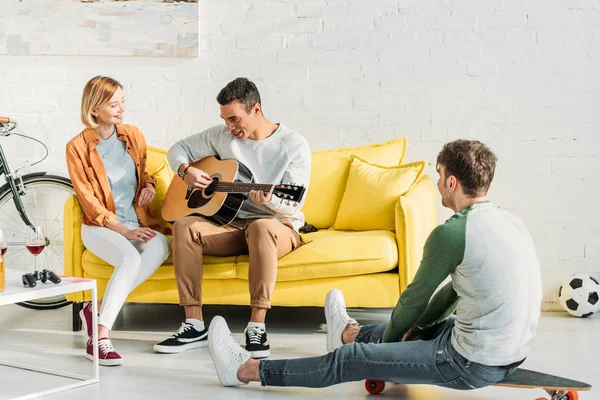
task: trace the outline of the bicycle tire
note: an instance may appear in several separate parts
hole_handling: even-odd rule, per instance
[[[54,188],[59,188],[70,194],[74,194],[73,186],[70,180],[63,176],[50,174],[42,172],[23,175],[21,179],[26,190],[46,185],[52,186]],[[25,302],[16,303],[20,306],[31,309],[40,310],[47,310],[60,308],[72,304],[63,296],[57,296],[48,298]],[[0,213],[6,204],[12,203],[13,195],[8,183],[0,187]],[[18,221],[13,217],[15,225],[20,222],[19,227],[21,226],[25,229],[29,229],[19,217]],[[59,256],[64,253],[64,247],[60,250],[54,250]],[[62,234],[63,230],[62,220],[57,231]],[[36,221],[28,211],[26,206],[26,211],[32,220]],[[11,252],[9,251],[5,256],[9,259]],[[60,241],[65,237],[61,235]],[[15,212],[14,204],[11,204]],[[56,251],[60,251],[59,255]]]

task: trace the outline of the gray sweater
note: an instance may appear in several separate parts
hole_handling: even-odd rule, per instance
[[[386,342],[399,341],[410,327],[418,334],[444,319],[456,309],[456,319],[451,342],[454,349],[468,360],[490,366],[502,366],[523,360],[528,354],[532,346],[541,312],[542,291],[540,265],[533,241],[521,220],[511,213],[490,202],[476,203],[457,213],[433,231],[425,244],[422,262],[413,281],[402,294],[394,311],[384,336]],[[452,280],[431,298],[436,289],[449,275]]]
[[[217,156],[221,159],[234,159],[243,164],[250,170],[256,183],[274,184],[283,183],[294,183],[308,188],[310,178],[311,156],[309,145],[303,136],[280,124],[278,128],[271,136],[259,141],[248,139],[238,140],[230,133],[225,125],[215,126],[176,142],[170,149],[168,153],[168,162],[173,170],[177,171],[181,164],[196,162],[208,156]],[[279,220],[288,219],[297,232],[304,223],[304,216],[300,210],[306,194],[298,206],[288,205],[275,196],[269,203],[263,205],[255,203],[249,198],[244,203],[237,217],[242,219],[257,218],[275,218]]]

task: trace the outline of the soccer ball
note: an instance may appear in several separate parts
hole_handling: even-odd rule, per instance
[[[600,306],[600,286],[598,280],[588,275],[582,274],[575,274],[561,285],[559,292],[559,301],[562,307],[570,314],[577,317],[587,317],[593,314]]]

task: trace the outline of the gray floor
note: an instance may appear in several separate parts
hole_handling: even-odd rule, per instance
[[[262,388],[256,383],[243,388],[223,388],[219,383],[207,349],[198,349],[175,355],[154,354],[151,349],[154,343],[171,334],[181,323],[183,312],[179,306],[127,304],[120,316],[112,334],[113,344],[125,360],[122,367],[101,367],[101,382],[97,384],[49,396],[46,399],[105,399],[226,398],[230,400],[252,398],[269,399],[292,398],[298,399],[321,398],[368,398],[362,382],[347,383],[324,389],[282,388]],[[81,334],[71,332],[71,307],[50,311],[34,311],[15,306],[2,306],[0,310],[0,359],[24,362],[81,373],[91,372],[91,363],[85,359]],[[598,343],[600,328],[600,314],[586,319],[576,319],[564,313],[547,313],[542,316],[538,337],[533,350],[524,367],[584,381],[600,388],[600,347]],[[273,358],[289,358],[320,355],[325,352],[324,315],[320,308],[276,308],[270,312],[267,323]],[[385,392],[377,398],[454,400],[463,399],[535,399],[544,395],[543,391],[492,387],[466,392],[448,390],[430,386],[416,386],[388,385]],[[36,391],[40,391],[70,380],[26,371],[0,366],[0,400]],[[223,315],[238,338],[241,342],[241,333],[247,321],[249,310],[244,307],[222,307],[210,306],[205,309],[205,316]],[[352,310],[351,315],[362,323],[385,322],[390,310]],[[594,391],[579,393],[582,400],[598,399],[600,395]]]

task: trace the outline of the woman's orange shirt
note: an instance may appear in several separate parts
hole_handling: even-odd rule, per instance
[[[109,222],[117,219],[115,205],[104,164],[96,148],[99,142],[94,130],[88,127],[75,137],[69,141],[66,147],[66,156],[68,171],[78,199],[84,211],[83,224],[97,226],[104,226]],[[139,223],[143,226],[159,230],[159,225],[148,205],[141,207],[136,205],[141,191],[148,183],[155,187],[155,178],[146,172],[146,164],[147,150],[144,136],[135,126],[120,124],[116,126],[118,139],[125,142],[127,151],[135,163],[138,180],[138,185],[135,197],[134,204]]]

